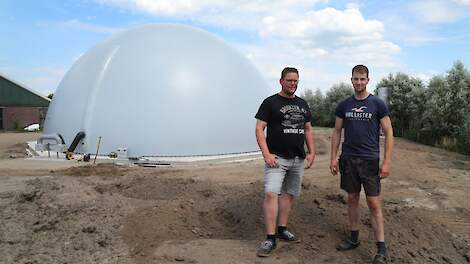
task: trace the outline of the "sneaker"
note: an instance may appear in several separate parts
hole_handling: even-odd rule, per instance
[[[287,230],[285,230],[281,233],[277,234],[277,238],[278,238],[285,241],[294,242],[299,242],[299,239],[293,234]]]
[[[262,257],[268,257],[276,247],[276,243],[269,239],[263,241],[258,249],[257,254],[257,256]]]
[[[377,254],[374,259],[372,263],[375,264],[387,264],[388,262],[388,257],[385,255],[378,253]]]
[[[336,248],[339,251],[343,251],[352,250],[356,248],[360,245],[360,243],[359,241],[355,242],[353,242],[349,240],[346,241],[338,245]]]

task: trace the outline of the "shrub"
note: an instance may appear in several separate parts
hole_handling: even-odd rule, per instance
[[[470,116],[467,116],[463,122],[462,126],[460,128],[457,138],[457,148],[459,152],[466,154],[470,154]]]

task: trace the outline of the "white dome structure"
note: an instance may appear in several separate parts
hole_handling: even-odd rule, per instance
[[[86,135],[74,151],[80,153],[95,153],[98,140],[101,136],[100,154],[115,152],[119,148],[127,148],[128,156],[134,157],[149,156],[178,156],[213,155],[249,152],[258,150],[255,138],[255,121],[254,116],[261,102],[270,92],[266,82],[248,59],[217,37],[205,31],[187,26],[168,24],[142,26],[116,34],[88,51],[78,59],[64,77],[55,93],[47,114],[44,131],[45,134],[61,134],[68,148],[78,132],[83,131]]]

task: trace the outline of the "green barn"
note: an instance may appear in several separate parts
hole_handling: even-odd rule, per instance
[[[42,127],[50,101],[51,100],[14,81],[0,73],[0,130],[20,130],[25,127],[32,124],[38,124]]]

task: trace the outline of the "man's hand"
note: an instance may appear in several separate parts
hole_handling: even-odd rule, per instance
[[[278,167],[278,165],[277,161],[276,156],[270,153],[265,154],[267,155],[263,155],[265,163],[269,166],[268,167],[274,168]]]
[[[311,154],[306,155],[306,158],[305,169],[308,169],[313,165],[315,157],[315,153],[311,153]]]
[[[390,166],[389,162],[384,161],[381,166],[379,174],[381,179],[387,178],[390,174]]]
[[[330,170],[332,174],[333,175],[337,175],[339,170],[338,165],[338,160],[336,159],[334,159],[330,161]]]

